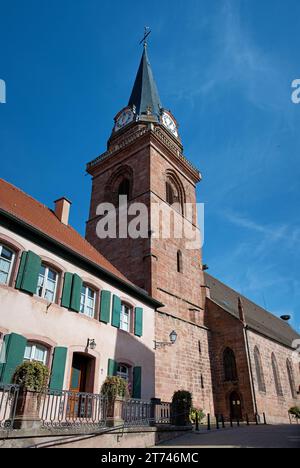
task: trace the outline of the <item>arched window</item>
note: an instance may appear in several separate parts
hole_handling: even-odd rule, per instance
[[[9,285],[13,268],[13,266],[15,258],[15,252],[13,251],[9,248],[2,244],[0,244],[0,284],[5,285]]]
[[[40,297],[49,301],[50,302],[55,302],[58,282],[59,274],[53,269],[45,264],[42,264],[40,270],[37,289],[36,294]]]
[[[255,367],[256,369],[257,382],[259,391],[264,392],[266,392],[266,388],[265,381],[262,364],[261,357],[259,350],[257,347],[255,347],[254,352]]]
[[[185,195],[183,186],[177,176],[172,171],[168,171],[166,179],[166,202],[171,206],[177,211],[182,214],[184,211]]]
[[[95,315],[96,297],[96,292],[87,285],[83,283],[81,294],[81,296],[80,313],[87,316],[94,319]]]
[[[283,396],[282,386],[281,383],[279,371],[277,362],[276,358],[274,354],[272,354],[272,360],[271,358],[272,364],[272,366],[274,381],[276,392],[278,396]]]
[[[45,365],[47,364],[48,360],[48,348],[38,343],[30,342],[28,342],[25,351],[24,357],[24,361],[37,362],[41,363]]]
[[[124,364],[118,364],[117,372],[117,376],[123,379],[128,382],[129,382],[130,376],[130,370],[129,366],[128,366]]]
[[[166,185],[166,200],[169,205],[173,205],[175,202],[175,195],[171,183],[167,182]]]
[[[297,398],[297,394],[295,381],[293,369],[292,365],[290,361],[291,360],[287,360],[287,370],[288,376],[291,392],[293,398]]]
[[[130,183],[129,179],[125,178],[121,181],[121,182],[118,188],[118,197],[124,196],[128,196],[127,197],[128,200],[130,196]]]
[[[224,350],[223,357],[223,361],[224,369],[225,381],[228,382],[233,381],[237,381],[238,379],[236,362],[235,355],[232,349],[228,348]]]
[[[178,273],[183,273],[183,260],[182,253],[183,252],[179,251],[177,253],[177,269]]]

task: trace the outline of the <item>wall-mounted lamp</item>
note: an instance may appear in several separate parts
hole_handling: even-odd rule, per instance
[[[170,340],[169,342],[162,342],[154,341],[155,347],[155,349],[163,348],[165,347],[174,345],[176,343],[178,335],[177,335],[176,331],[172,331],[169,336]]]
[[[87,349],[91,349],[93,351],[95,350],[97,345],[95,339],[88,339],[87,344]]]

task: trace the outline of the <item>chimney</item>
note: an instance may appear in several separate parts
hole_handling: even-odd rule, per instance
[[[63,197],[55,201],[55,214],[61,223],[68,225],[69,223],[69,218],[70,208],[72,203],[67,199],[67,198]]]
[[[243,305],[241,297],[240,298],[239,296],[238,301],[239,317],[242,323],[246,324],[246,321],[244,311]]]

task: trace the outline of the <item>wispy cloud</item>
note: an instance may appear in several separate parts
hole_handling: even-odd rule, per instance
[[[222,214],[226,220],[234,224],[239,227],[253,231],[262,235],[263,237],[263,245],[267,244],[271,244],[279,242],[284,242],[284,246],[290,248],[296,248],[300,246],[300,227],[289,224],[281,224],[272,226],[268,225],[261,224],[240,214],[232,212],[226,212]],[[263,250],[260,244],[257,252]]]
[[[283,62],[279,61],[277,55],[265,51],[252,35],[252,26],[249,22],[247,17],[242,16],[240,9],[241,4],[240,0],[225,0],[222,7],[212,19],[210,26],[213,37],[211,47],[213,51],[210,57],[210,61],[204,68],[196,69],[195,64],[202,53],[201,48],[188,53],[193,54],[193,58],[190,62],[194,67],[186,71],[182,83],[182,92],[177,94],[177,99],[184,99],[191,104],[195,104],[199,97],[207,96],[216,99],[225,89],[228,93],[228,83],[231,90],[238,89],[249,103],[262,110],[279,110],[283,111],[290,106],[290,90],[287,85],[289,79]],[[200,34],[204,33],[202,22],[199,30]]]

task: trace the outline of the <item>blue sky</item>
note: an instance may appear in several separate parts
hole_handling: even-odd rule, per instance
[[[0,0],[0,78],[7,83],[7,103],[0,106],[0,134],[1,176],[24,190],[50,207],[59,196],[66,195],[73,201],[71,223],[83,234],[88,214],[91,181],[85,174],[85,164],[104,151],[111,131],[115,114],[127,104],[141,54],[139,45],[144,25],[150,25],[153,31],[149,49],[150,57],[163,104],[173,112],[179,122],[186,155],[203,172],[203,181],[198,188],[198,200],[206,204],[206,239],[204,249],[204,261],[209,264],[211,273],[278,315],[285,313],[293,315],[293,325],[298,328],[300,324],[300,189],[300,106],[291,102],[291,82],[300,77],[299,51],[300,47],[299,23],[300,5],[298,0],[183,0],[142,2],[134,0],[50,0],[12,0],[8,2]]]

